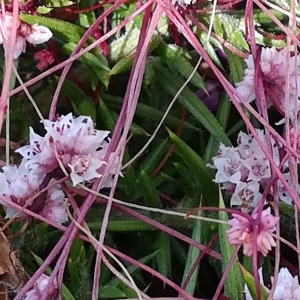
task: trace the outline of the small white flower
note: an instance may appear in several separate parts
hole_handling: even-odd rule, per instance
[[[32,25],[32,32],[30,33],[25,37],[27,42],[28,42],[35,45],[41,44],[47,42],[53,35],[52,33],[47,27],[38,25]]]
[[[244,164],[246,166],[249,171],[248,180],[252,180],[258,182],[262,180],[263,179],[267,179],[271,177],[271,172],[269,162],[266,158],[267,157],[262,158],[260,157],[258,158],[254,156],[254,157],[247,159]]]
[[[217,170],[216,176],[214,181],[218,183],[226,183],[224,182],[238,183],[241,179],[242,175],[243,163],[239,154],[234,148],[226,147],[221,144],[220,147],[219,155],[213,158],[213,163]]]
[[[274,300],[300,300],[300,287],[298,279],[298,276],[293,277],[290,273],[287,268],[281,268],[278,274],[278,278],[276,287],[274,292],[273,299]],[[245,286],[246,298],[246,300],[251,300],[253,299],[249,291],[247,286]],[[268,293],[269,291],[264,285],[262,274],[262,268],[260,268],[259,271],[260,279],[261,283]],[[272,283],[274,282],[274,278],[272,276],[271,279]]]
[[[60,188],[60,186],[56,186],[55,188],[50,189],[47,193],[47,198],[43,210],[39,213],[47,219],[53,221],[57,223],[64,223],[68,221],[67,206],[67,202],[65,198],[65,196],[63,192]],[[52,180],[51,179],[50,184],[52,184],[56,180]]]
[[[300,56],[291,54],[289,47],[279,51],[274,47],[270,48],[262,48],[261,52],[260,63],[264,91],[268,106],[272,105],[284,116],[286,110],[293,121],[296,107],[298,112],[300,106],[299,94],[300,92],[297,88],[300,83],[300,77],[298,69],[300,64]],[[254,77],[254,69],[253,56],[251,54],[245,61],[247,65],[244,78],[241,82],[236,84],[237,88],[236,89],[239,94],[248,102],[252,102],[255,98]],[[287,74],[289,77],[289,108],[285,107],[284,97],[285,91],[285,83]],[[287,60],[287,52],[290,56]],[[289,69],[289,74],[286,73]]]
[[[231,198],[230,203],[231,206],[242,206],[241,211],[247,211],[248,212],[249,207],[255,207],[260,199],[261,195],[259,192],[260,185],[256,182],[255,181],[251,181],[247,183],[245,182],[239,182],[236,186],[235,190]]]
[[[70,175],[74,186],[85,181],[88,181],[96,178],[100,178],[101,176],[97,171],[105,162],[100,160],[97,158],[93,157],[90,155],[74,155],[71,162],[69,166],[71,170],[71,174]]]
[[[289,193],[288,193],[280,180],[278,180],[278,189],[279,199],[285,203],[288,204],[292,205],[293,202],[291,197]],[[290,172],[288,172],[282,174],[286,181],[290,187],[293,187],[293,185]],[[297,190],[300,195],[300,186],[298,183],[298,188]]]
[[[20,53],[25,53],[26,51],[26,40],[21,36],[17,36],[16,39],[14,51],[14,59],[16,59],[22,54]]]
[[[52,36],[52,32],[48,28],[44,26],[34,25],[31,26],[27,24],[22,22],[18,19],[17,22],[17,33],[15,45],[14,50],[14,59],[17,59],[20,55],[26,51],[26,41],[30,43],[35,45],[43,43],[48,41]],[[6,45],[10,39],[12,27],[12,14],[8,12],[4,13],[6,14],[0,13],[0,44]]]

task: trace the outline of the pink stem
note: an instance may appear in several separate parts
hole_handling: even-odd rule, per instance
[[[147,8],[144,16],[137,49],[135,58],[136,66],[132,68],[132,80],[129,82],[127,90],[124,101],[128,105],[123,106],[127,108],[124,130],[122,134],[123,139],[120,140],[118,148],[122,148],[115,151],[120,154],[119,157],[119,169],[116,174],[119,174],[121,166],[121,161],[125,147],[126,140],[130,126],[126,127],[126,123],[130,125],[132,121],[137,103],[142,83],[143,74],[145,66],[147,53],[147,49],[155,29],[161,16],[162,11],[158,5],[153,14],[153,18],[150,23],[149,27],[148,27],[149,18],[150,20],[151,7]],[[96,260],[94,276],[93,293],[93,299],[97,299],[98,295],[100,272],[100,268],[103,252],[100,246],[103,245],[108,221],[112,205],[112,199],[110,198],[107,204],[102,224],[99,240],[99,247]],[[115,191],[116,185],[116,181],[114,181],[114,185],[111,189],[110,194],[112,198]],[[144,36],[148,28],[148,32],[146,37]],[[134,92],[129,92],[133,89],[134,87]],[[121,115],[119,118],[122,119]]]
[[[9,27],[3,28],[4,32],[7,31],[7,36],[9,36],[9,41],[4,41],[5,45],[5,71],[2,88],[2,91],[0,99],[0,134],[2,130],[4,116],[6,112],[7,106],[7,102],[9,95],[10,83],[12,71],[13,61],[14,50],[16,41],[17,33],[17,27],[19,11],[19,0],[13,0],[13,11],[12,24],[11,28]],[[5,18],[5,12],[2,12],[2,17]],[[6,24],[6,22],[4,19],[3,23]]]
[[[89,36],[91,36],[95,30],[96,29],[97,29],[100,23],[112,12],[121,5],[125,3],[129,0],[117,0],[112,6],[105,10],[93,24],[94,25],[90,26],[81,39],[70,56],[71,57],[79,53],[80,50],[84,45]],[[69,62],[64,68],[57,85],[52,101],[49,114],[49,119],[51,120],[55,117],[56,109],[57,104],[60,92],[65,79],[72,65],[72,62]]]

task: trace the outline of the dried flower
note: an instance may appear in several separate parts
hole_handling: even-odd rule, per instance
[[[50,51],[46,49],[44,49],[39,51],[34,54],[34,60],[38,61],[37,62],[37,68],[41,71],[45,70],[46,69],[52,64],[55,62],[55,58],[54,54]]]

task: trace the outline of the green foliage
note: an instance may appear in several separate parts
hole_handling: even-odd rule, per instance
[[[243,294],[243,283],[238,263],[238,258],[236,257],[233,261],[232,266],[231,266],[227,277],[225,283],[224,288],[224,292],[225,296],[229,297],[230,299],[237,300],[241,299]],[[234,253],[234,249],[228,242],[226,236],[226,230],[229,229],[229,225],[220,224],[219,225],[220,248],[222,256],[222,270],[224,271],[228,264],[231,258]],[[228,217],[226,212],[220,211],[219,214],[219,219],[222,220],[227,221]],[[221,192],[220,190],[220,195],[219,202],[220,200],[219,208],[225,208]]]
[[[248,288],[253,300],[258,300],[258,296],[257,296],[255,283],[254,278],[241,264],[240,266],[241,270],[245,281],[248,287]],[[268,299],[268,294],[264,287],[260,284],[260,287],[261,299],[264,300]]]
[[[227,225],[201,221],[171,215],[179,212],[185,214],[200,205],[225,208],[222,197],[218,195],[218,186],[213,182],[215,171],[206,166],[217,153],[220,142],[229,147],[244,124],[238,116],[225,92],[221,90],[217,111],[213,113],[195,93],[200,90],[206,91],[206,81],[217,81],[209,69],[202,72],[202,64],[187,83],[199,56],[183,36],[181,27],[173,29],[174,24],[163,14],[150,40],[147,52],[145,70],[137,105],[124,152],[123,165],[131,160],[140,151],[156,129],[174,97],[186,82],[185,86],[178,96],[153,140],[142,154],[130,165],[123,169],[114,196],[135,212],[124,213],[113,203],[106,229],[105,245],[115,249],[154,269],[167,278],[183,284],[202,251],[145,222],[145,218],[158,222],[204,245],[210,242],[214,235],[218,235],[218,239],[212,247],[222,255],[222,262],[217,262],[206,255],[195,269],[185,288],[186,292],[194,297],[213,298],[213,292],[234,251],[227,241],[226,235]],[[127,93],[127,86],[134,61],[139,54],[137,47],[141,34],[145,12],[129,22],[108,39],[74,61],[61,90],[57,111],[57,115],[72,112],[76,115],[89,115],[99,129],[109,130],[112,138]],[[46,25],[53,33],[53,37],[48,44],[27,47],[27,51],[15,64],[24,82],[33,79],[38,73],[33,53],[45,49],[55,51],[56,63],[66,61],[73,52],[86,32],[112,4],[88,0],[74,2],[67,0],[46,0],[43,6],[37,7],[37,14],[20,14],[20,20],[28,24]],[[244,76],[245,60],[229,49],[235,49],[247,56],[250,50],[245,34],[243,2],[229,11],[216,12],[212,32],[233,46],[228,48],[215,37],[208,37],[207,32],[195,26],[189,26],[212,61],[233,85],[241,81]],[[77,237],[74,241],[68,255],[62,289],[62,299],[91,299],[96,251],[90,243]],[[26,271],[31,275],[43,263],[62,235],[61,231],[34,220],[24,232],[11,240],[12,247],[20,252],[20,257]],[[26,144],[30,125],[38,134],[43,134],[43,129],[35,112],[23,92],[10,97],[10,142]],[[116,299],[137,298],[136,292],[127,286],[102,262],[99,286],[99,299]],[[137,1],[128,1],[112,11],[87,39],[80,51],[117,26],[137,10]],[[236,257],[225,281],[224,295],[232,299],[241,299],[245,280],[254,299],[255,289],[253,277],[240,266]],[[119,259],[132,277],[139,289],[152,295],[168,296],[170,290],[152,275],[127,261],[124,257]],[[267,14],[256,8],[253,12],[256,44],[280,47],[286,44],[285,40],[271,39],[272,34],[281,34],[281,29],[272,23]],[[61,70],[28,87],[44,118],[48,116],[52,96],[57,86]],[[90,208],[85,221],[92,235],[98,239],[106,206],[95,202]],[[280,205],[282,230],[287,232],[288,240],[294,240],[296,229],[290,224],[293,208]],[[196,19],[207,27],[211,15],[211,1],[202,5],[208,12],[195,15]],[[216,218],[227,221],[228,213],[200,211],[197,216]],[[288,18],[278,11],[270,10],[282,23],[287,24]],[[24,223],[12,224],[10,229],[12,234],[18,233]],[[5,71],[4,54],[1,50],[0,62],[2,79]],[[168,213],[148,211],[137,205],[164,210]],[[108,255],[107,260],[126,278],[124,273]],[[11,78],[10,90],[19,84],[14,75]],[[74,193],[74,200],[81,206],[84,198]],[[239,257],[245,267],[250,268],[251,260]],[[100,189],[100,194],[109,195],[109,189]],[[19,157],[12,153],[10,158],[18,163]],[[262,288],[262,299],[267,299],[266,291]],[[124,114],[131,109],[130,98]],[[284,2],[285,9],[289,11],[291,4]],[[54,264],[45,273],[51,274]],[[4,161],[3,148],[0,160]],[[198,271],[205,267],[205,274]],[[186,14],[193,12],[188,8]],[[147,23],[146,34],[150,27]]]

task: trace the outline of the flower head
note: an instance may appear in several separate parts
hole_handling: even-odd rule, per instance
[[[35,24],[31,26],[31,32],[26,35],[25,37],[26,41],[32,44],[36,45],[44,43],[48,41],[52,36],[53,35],[51,31],[46,27]]]
[[[46,202],[45,200],[44,206],[41,212],[40,211],[40,215],[44,216],[47,220],[50,220],[57,223],[64,223],[68,221],[67,206],[67,202],[65,198],[65,196],[59,185],[48,190],[47,193]],[[54,178],[50,182],[50,184],[55,182]]]
[[[14,50],[14,59],[17,59],[21,53],[26,51],[26,42],[35,45],[43,43],[48,41],[52,37],[52,33],[47,27],[38,25],[29,25],[18,20],[17,23],[17,35]],[[12,14],[8,12],[0,13],[0,44],[6,44],[10,39],[12,27]]]
[[[295,55],[293,56],[289,53],[290,57],[288,60],[286,54],[291,51],[287,48],[279,51],[274,47],[270,48],[262,48],[260,60],[260,66],[263,78],[263,85],[268,105],[273,104],[276,109],[284,116],[286,110],[285,105],[285,83],[287,71],[289,72],[288,77],[289,75],[289,105],[288,112],[291,119],[295,118],[294,117],[295,110],[298,111],[298,107],[300,107],[299,94],[296,87],[300,85],[300,76],[295,65],[300,66],[299,56]],[[253,56],[251,54],[246,60],[247,67],[245,71],[245,75],[242,81],[237,84],[237,92],[248,102],[255,100],[254,75],[254,67]]]
[[[276,231],[276,225],[278,222],[279,218],[274,216],[270,214],[270,208],[268,208],[262,212],[261,217],[259,221],[259,228],[257,238],[255,242],[253,239],[253,225],[254,221],[257,221],[257,213],[252,215],[252,222],[247,218],[239,214],[232,214],[233,218],[227,222],[232,227],[227,230],[227,234],[228,242],[232,245],[243,245],[243,253],[247,256],[251,256],[253,252],[253,243],[256,242],[257,247],[257,251],[262,253],[265,257],[270,250],[273,245],[273,248],[276,244],[272,236],[272,232]]]
[[[278,278],[273,297],[272,299],[275,300],[300,300],[300,287],[299,283],[298,276],[293,277],[290,273],[287,268],[281,268],[278,274]],[[265,286],[263,280],[262,272],[262,268],[261,268],[257,271],[259,272],[260,282],[267,292],[269,292],[269,291]],[[253,300],[253,299],[246,284],[245,288],[246,294],[246,300]],[[274,282],[274,277],[271,277],[271,281],[273,285]]]
[[[298,276],[293,277],[290,273],[287,268],[281,268],[278,274],[278,278],[276,287],[273,298],[275,300],[300,300],[300,287],[299,283]],[[271,280],[273,284],[274,279],[272,276]]]
[[[7,166],[3,167],[3,174],[5,178],[8,189],[5,194],[2,194],[2,198],[0,195],[1,203],[8,206],[5,199],[9,198],[12,201],[22,206],[27,206],[31,204],[27,201],[36,194],[39,190],[39,186],[44,178],[34,173],[34,168],[26,168],[24,160],[19,167],[15,166]]]
[[[66,210],[66,203],[64,194],[59,185],[50,189],[46,192],[36,197],[40,190],[40,186],[42,183],[45,176],[41,176],[35,173],[34,165],[27,169],[24,159],[19,166],[7,166],[3,167],[3,173],[0,173],[0,181],[2,188],[0,196],[0,203],[6,206],[6,218],[21,217],[22,213],[11,206],[10,202],[15,202],[21,206],[40,214],[49,220],[59,223],[67,222],[68,218]],[[55,182],[54,178],[50,182],[51,183]]]
[[[262,195],[259,191],[259,185],[257,182],[253,181],[248,181],[250,182],[239,182],[236,186],[235,190],[231,198],[230,203],[231,206],[240,206],[242,212],[249,212],[250,208],[251,207],[255,207],[257,204]]]
[[[82,116],[75,118],[71,113],[67,115],[59,117],[56,121],[44,120],[44,126],[47,134],[43,137],[36,134],[30,129],[30,144],[17,150],[26,160],[28,166],[35,164],[36,172],[40,174],[49,173],[59,167],[59,160],[69,173],[74,186],[80,183],[102,177],[97,170],[105,163],[104,159],[109,143],[108,137],[109,131],[97,130],[94,127],[93,120],[89,117]],[[112,168],[111,172],[115,171]]]

